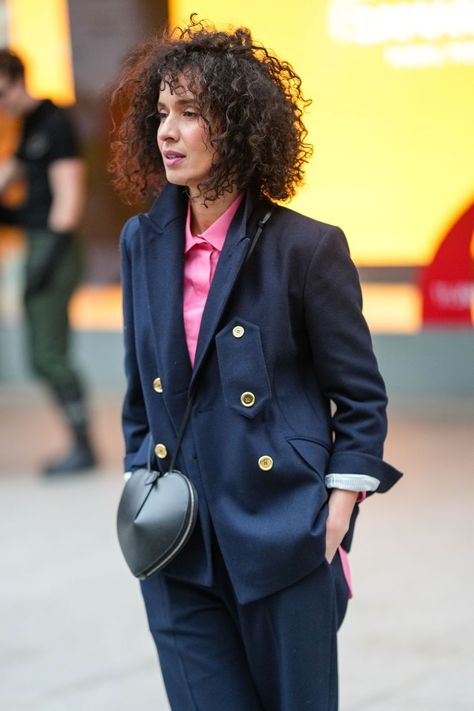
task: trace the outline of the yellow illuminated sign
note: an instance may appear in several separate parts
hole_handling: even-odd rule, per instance
[[[67,0],[7,0],[8,45],[19,54],[24,61],[27,69],[26,77],[28,88],[32,95],[39,98],[48,97],[62,104],[70,104],[75,101],[71,55],[68,10]]]
[[[244,25],[251,28],[254,37],[290,61],[301,75],[306,95],[314,101],[307,119],[310,139],[316,150],[307,172],[306,185],[292,202],[294,208],[319,219],[341,225],[348,234],[354,259],[360,264],[428,264],[444,232],[473,200],[474,127],[474,3],[470,0],[317,0],[300,0],[296,3],[242,0],[238,3],[223,3],[217,0],[170,0],[171,24],[184,24],[192,11],[221,27]]]

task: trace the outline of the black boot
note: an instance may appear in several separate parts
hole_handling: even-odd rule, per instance
[[[47,465],[43,470],[43,474],[47,476],[59,476],[89,472],[96,464],[96,458],[92,448],[88,432],[88,421],[83,392],[79,385],[74,384],[66,386],[57,387],[53,390],[60,406],[72,435],[73,441],[71,449],[63,456]]]

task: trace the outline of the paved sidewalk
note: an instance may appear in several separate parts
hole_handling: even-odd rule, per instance
[[[114,515],[122,483],[120,473],[119,394],[97,394],[93,403],[95,430],[103,464],[97,475],[47,483],[35,475],[35,465],[61,445],[59,423],[38,389],[0,392],[0,554],[2,563],[0,589],[0,709],[7,711],[169,711],[137,586],[122,561],[115,538]],[[473,711],[474,687],[472,682],[474,625],[474,577],[472,566],[474,467],[474,404],[460,400],[393,404],[387,459],[407,472],[405,479],[389,494],[366,501],[358,526],[355,549],[351,557],[355,595],[340,636],[341,711]]]

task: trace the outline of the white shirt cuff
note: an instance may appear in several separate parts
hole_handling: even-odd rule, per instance
[[[332,473],[325,476],[325,483],[327,488],[336,488],[353,491],[362,492],[369,492],[376,491],[381,481],[372,476],[359,474]]]

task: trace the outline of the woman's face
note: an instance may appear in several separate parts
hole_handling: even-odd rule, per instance
[[[167,180],[172,184],[187,186],[190,191],[190,195],[194,197],[198,194],[198,185],[208,177],[215,157],[215,151],[210,147],[206,123],[198,112],[193,94],[187,88],[183,78],[183,84],[172,93],[167,84],[162,85],[159,96],[157,108],[160,120],[157,135],[157,142],[165,168]]]

